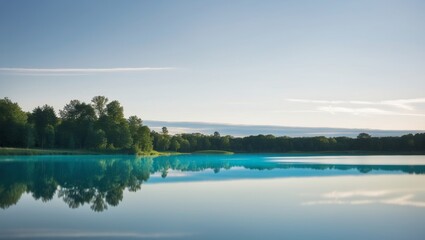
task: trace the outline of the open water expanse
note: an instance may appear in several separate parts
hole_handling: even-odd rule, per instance
[[[235,154],[231,155],[183,155],[155,157],[115,156],[0,156],[0,239],[404,239],[425,239],[425,156],[341,156],[273,154]]]

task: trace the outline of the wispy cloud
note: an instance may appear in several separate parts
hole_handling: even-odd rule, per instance
[[[338,101],[322,100],[303,99],[286,99],[287,101],[303,103],[307,103],[322,104],[335,104],[350,103],[347,101]]]
[[[425,117],[425,114],[417,113],[408,113],[389,111],[385,110],[376,108],[354,108],[342,107],[324,106],[316,108],[320,111],[325,112],[327,112],[332,114],[339,113],[348,113],[356,115],[369,114],[387,115],[408,116],[414,116]]]
[[[160,71],[174,70],[178,68],[170,67],[122,67],[120,68],[0,68],[0,74],[23,75],[82,75],[86,74],[107,73],[120,73],[137,72]]]
[[[359,205],[376,203],[376,201],[368,200],[348,200],[350,201],[342,200],[319,200],[317,201],[312,201],[304,202],[301,204],[306,206],[323,205]]]
[[[414,98],[412,99],[397,99],[393,100],[375,101],[350,101],[328,100],[324,100],[302,99],[287,99],[287,101],[303,103],[322,104],[342,104],[363,105],[381,105],[394,107],[406,110],[412,110],[416,109],[411,104],[425,103],[425,98]]]
[[[415,98],[411,99],[401,99],[378,101],[350,101],[328,100],[300,99],[287,99],[287,101],[301,103],[305,103],[317,105],[323,105],[321,106],[317,106],[313,111],[325,112],[333,114],[338,113],[344,113],[356,115],[368,115],[372,114],[379,115],[388,115],[407,116],[411,116],[424,117],[425,115],[424,113],[411,112],[417,109],[416,108],[415,104],[421,104],[425,103],[425,98]],[[327,106],[323,106],[324,103]]]
[[[413,105],[412,107],[412,104],[425,103],[425,98],[415,98],[413,99],[404,99],[388,100],[375,102],[371,101],[350,101],[349,103],[353,104],[374,105],[384,105],[398,108],[408,110],[413,110],[415,109]]]

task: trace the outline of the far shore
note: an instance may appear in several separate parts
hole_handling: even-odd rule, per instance
[[[181,152],[167,151],[159,152],[161,151],[142,152],[135,154],[127,153],[122,151],[106,150],[98,151],[100,150],[80,150],[58,149],[49,149],[27,148],[0,148],[0,156],[20,156],[43,155],[126,155],[149,156],[164,156],[188,154],[221,154],[225,155],[232,154],[280,154],[303,155],[425,155],[425,152],[419,151],[349,151],[309,151],[301,152],[297,151],[287,152],[236,152],[217,150],[206,150],[187,153]]]

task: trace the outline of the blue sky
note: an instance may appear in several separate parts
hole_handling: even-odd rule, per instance
[[[93,96],[102,95],[118,100],[124,105],[126,115],[137,115],[147,120],[313,127],[365,128],[401,130],[425,130],[425,1],[417,1],[179,1],[8,1],[0,0],[0,97],[8,97],[17,102],[27,111],[46,103],[59,109],[72,99],[80,99],[88,102]]]

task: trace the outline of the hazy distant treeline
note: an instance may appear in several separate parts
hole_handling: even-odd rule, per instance
[[[298,151],[302,152],[315,151],[373,151],[396,152],[410,152],[414,151],[425,152],[425,133],[414,134],[410,134],[399,137],[373,137],[366,133],[359,134],[358,138],[340,137],[326,137],[322,136],[312,137],[297,137],[293,138],[284,136],[278,137],[271,135],[260,135],[243,137],[221,136],[217,132],[213,135],[205,135],[197,133],[193,134],[182,134],[165,137],[167,135],[156,133],[152,134],[154,141],[154,148],[158,150],[167,150],[187,152],[192,152],[202,150],[220,150],[238,152],[246,152],[257,153],[261,152],[280,153]],[[169,140],[162,139],[167,137]]]
[[[403,151],[407,152],[414,151],[425,151],[425,133],[410,134],[399,137],[373,137],[366,133],[361,133],[357,138],[341,137],[326,137],[322,136],[312,137],[278,137],[271,135],[262,135],[243,137],[221,136],[217,131],[212,135],[206,135],[198,133],[170,135],[166,127],[160,132],[151,131],[148,127],[143,125],[141,119],[136,116],[130,116],[127,120],[124,116],[123,108],[118,101],[109,101],[105,96],[95,96],[89,104],[74,99],[64,106],[57,117],[53,107],[46,105],[36,108],[31,112],[25,113],[17,104],[6,98],[0,100],[0,147],[27,147],[104,150],[131,153],[149,152],[153,150],[164,151],[170,151],[191,152],[203,150],[221,150],[239,152],[280,152],[303,151]]]

